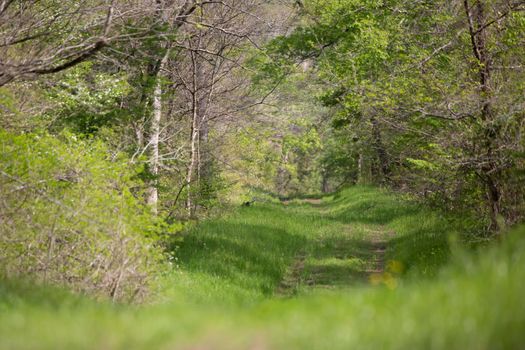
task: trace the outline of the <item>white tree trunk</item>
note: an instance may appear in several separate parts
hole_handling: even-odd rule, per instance
[[[191,138],[190,142],[191,144],[191,151],[186,180],[187,192],[187,199],[186,206],[189,216],[192,217],[193,215],[193,206],[191,192],[194,169],[195,169],[198,157],[198,153],[197,149],[198,145],[198,137],[199,133],[198,116],[195,109],[193,116]]]
[[[151,183],[147,191],[147,204],[150,205],[154,214],[158,214],[158,182],[157,177],[159,173],[159,154],[160,132],[160,127],[162,116],[162,72],[169,56],[169,50],[167,50],[160,63],[160,66],[156,78],[155,88],[153,94],[153,113],[150,128],[150,137],[149,141],[150,153],[149,159],[150,171],[155,178]]]
[[[362,153],[359,153],[358,164],[358,178],[357,180],[358,184],[364,184],[368,181],[367,180],[365,177],[364,161],[364,157]]]

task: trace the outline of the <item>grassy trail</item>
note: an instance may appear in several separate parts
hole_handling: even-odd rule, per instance
[[[381,280],[385,273],[385,254],[388,247],[388,240],[395,235],[382,225],[362,224],[356,230],[355,225],[349,224],[339,228],[339,233],[332,228],[333,223],[327,223],[326,226],[322,226],[308,249],[304,249],[295,257],[294,261],[278,287],[276,295],[289,296],[313,291],[317,289],[326,289],[331,290],[343,287],[350,287],[369,282],[374,283]],[[298,200],[294,203],[304,211],[306,206],[308,211],[317,214],[320,218],[329,217],[320,200],[310,200]],[[323,235],[323,232],[329,232],[333,233],[329,235]],[[290,203],[285,204],[290,208]]]
[[[448,258],[447,230],[441,218],[401,199],[373,188],[354,188],[332,197],[326,197],[322,200],[295,200],[282,203],[257,203],[254,207],[243,208],[233,215],[217,220],[205,222],[186,234],[184,240],[173,248],[180,260],[181,273],[169,287],[178,298],[183,295],[193,301],[214,303],[215,296],[223,303],[241,304],[255,302],[275,296],[297,296],[313,293],[317,290],[338,290],[374,284],[395,283],[393,275],[410,271],[419,274],[433,275]],[[189,292],[185,277],[199,286]],[[209,294],[209,287],[216,292]],[[426,247],[419,245],[424,240]],[[395,271],[390,271],[391,264]]]
[[[286,203],[259,203],[222,218],[201,223],[173,243],[171,248],[177,257],[172,272],[161,278],[162,289],[155,303],[138,307],[98,302],[59,290],[20,283],[4,282],[0,283],[0,349],[406,349],[511,349],[524,347],[525,305],[521,300],[525,277],[525,242],[523,232],[516,232],[503,244],[483,248],[479,254],[457,252],[459,246],[455,243],[470,224],[417,206],[397,196],[371,188],[356,187],[319,201],[293,201]]]

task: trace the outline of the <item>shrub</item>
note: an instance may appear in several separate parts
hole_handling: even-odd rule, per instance
[[[110,296],[113,300],[126,301],[142,299],[153,283],[156,272],[164,266],[162,250],[156,243],[159,222],[132,192],[140,193],[141,183],[135,175],[140,170],[130,165],[124,154],[111,154],[105,144],[95,140],[79,140],[73,135],[64,133],[57,137],[33,134],[15,135],[0,130],[0,272],[10,278],[32,278],[44,283],[65,285],[75,290],[98,296]]]

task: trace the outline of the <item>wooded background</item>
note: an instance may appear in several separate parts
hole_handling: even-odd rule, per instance
[[[223,0],[140,0],[36,1],[0,0],[0,230],[0,262],[7,276],[27,275],[118,299],[141,299],[168,259],[162,245],[186,223],[222,213],[227,207],[275,195],[282,198],[308,193],[328,193],[353,184],[379,185],[397,190],[425,203],[482,223],[482,234],[495,235],[525,218],[525,1],[509,0],[307,0],[303,1]]]

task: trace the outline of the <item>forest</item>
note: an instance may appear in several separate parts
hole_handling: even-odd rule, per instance
[[[525,305],[522,299],[525,277],[525,0],[0,0],[0,349],[520,349],[525,341]]]

